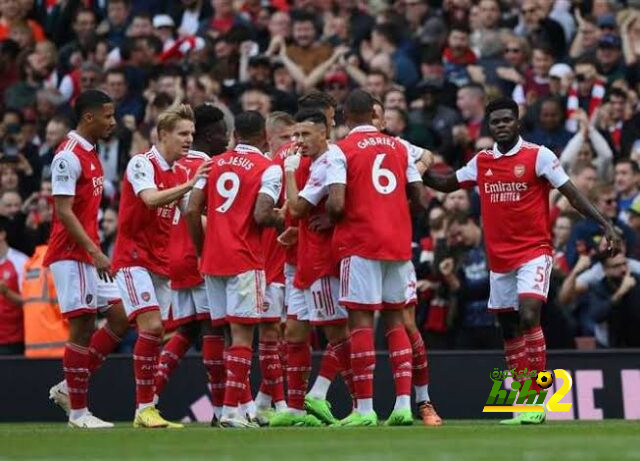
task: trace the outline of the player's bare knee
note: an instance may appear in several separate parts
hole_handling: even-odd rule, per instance
[[[279,337],[279,323],[275,322],[269,322],[267,323],[261,323],[259,327],[259,335],[261,341],[278,341]]]
[[[152,311],[150,312],[146,312],[138,316],[136,320],[137,325],[139,331],[142,331],[150,335],[158,337],[162,337],[164,334],[164,329],[161,317],[159,311]]]
[[[250,324],[244,324],[234,323],[230,325],[231,329],[232,343],[233,346],[242,347],[252,347],[254,332],[254,325]]]
[[[389,310],[385,311],[382,311],[381,315],[385,323],[387,330],[390,330],[398,326],[405,326],[405,324],[402,310]]]
[[[349,336],[349,332],[346,323],[342,324],[332,325],[326,325],[323,329],[326,337],[329,343],[334,344],[342,342],[346,340]]]
[[[90,344],[91,337],[95,330],[95,315],[90,314],[88,315],[82,315],[69,319],[69,323],[70,327],[69,332],[69,340],[71,343],[86,347]]]
[[[122,303],[118,303],[111,306],[107,312],[106,318],[108,326],[112,333],[120,338],[124,336],[128,330],[130,326],[129,321],[127,317]]]
[[[286,327],[284,337],[286,342],[303,342],[307,340],[308,336],[308,327],[305,323],[295,320],[288,320]]]
[[[349,310],[349,329],[351,330],[363,328],[373,328],[374,320],[374,314],[372,311],[364,310],[354,310]]]
[[[402,313],[403,318],[403,322],[408,333],[412,334],[419,331],[415,319],[415,307],[411,307],[403,310]]]
[[[520,322],[520,318],[517,312],[504,312],[497,315],[498,321],[501,327],[502,335],[504,340],[512,339],[517,337],[521,335]]]

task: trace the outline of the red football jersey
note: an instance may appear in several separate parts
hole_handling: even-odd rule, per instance
[[[176,207],[175,213],[171,229],[169,252],[169,274],[172,289],[183,289],[198,286],[204,281],[200,274],[195,247],[188,231],[186,224],[179,207]],[[190,150],[188,154],[176,162],[175,167],[176,170],[182,170],[187,179],[192,178],[200,165],[210,158],[208,155],[202,152]]]
[[[508,153],[501,153],[495,144],[492,149],[479,152],[468,164],[456,172],[457,179],[463,187],[471,187],[477,184],[481,200],[482,222],[490,269],[495,272],[506,273],[541,255],[552,255],[553,251],[551,236],[549,205],[549,194],[551,187],[559,187],[569,180],[556,156],[547,148],[520,140]]]
[[[309,165],[300,166],[296,174],[296,181],[300,191],[298,196],[315,206],[308,216],[298,221],[298,263],[295,274],[294,287],[301,289],[308,289],[312,283],[322,277],[331,275],[339,277],[339,269],[329,250],[332,246],[333,228],[321,232],[313,231],[309,228],[309,221],[317,216],[326,214],[327,185],[326,180],[329,164],[329,152],[325,152]]]
[[[411,259],[411,241],[412,229],[406,187],[408,182],[421,182],[421,178],[413,162],[409,162],[407,148],[397,139],[382,133],[372,126],[359,126],[352,130],[347,137],[337,143],[337,149],[330,151],[330,163],[327,180],[328,184],[346,184],[345,207],[344,217],[335,227],[333,246],[336,258],[341,259],[351,256],[358,256],[374,260],[406,261]]]
[[[169,239],[177,202],[154,208],[148,208],[138,195],[142,190],[154,188],[160,190],[169,189],[186,181],[184,174],[181,170],[174,170],[153,146],[147,153],[135,155],[129,162],[122,184],[118,221],[118,229],[114,252],[113,269],[118,270],[124,267],[139,266],[159,275],[169,277]]]
[[[72,130],[59,146],[51,166],[53,195],[68,196],[74,196],[72,210],[93,242],[99,247],[98,224],[98,213],[103,191],[103,169],[94,145]],[[75,240],[61,223],[54,210],[53,221],[47,252],[44,259],[43,264],[47,266],[54,262],[62,260],[74,260],[92,264],[92,259],[89,255]]]
[[[22,343],[24,338],[23,317],[22,306],[13,302],[6,295],[0,295],[0,345],[5,344]],[[17,293],[21,292],[21,286],[24,275],[24,267],[29,257],[18,251],[10,248],[5,257],[0,259],[0,277],[9,289]]]
[[[286,261],[288,249],[277,242],[278,232],[274,227],[263,228],[262,241],[265,254],[265,272],[267,285],[271,283],[285,283],[284,270],[284,265]],[[276,151],[272,161],[283,169],[283,163],[287,150],[291,143],[287,143]],[[284,203],[284,189],[283,187],[278,202],[278,207]]]
[[[282,169],[276,165],[257,148],[239,143],[234,149],[216,157],[207,179],[198,181],[196,187],[205,190],[207,197],[207,221],[201,266],[201,272],[206,275],[219,276],[234,276],[250,270],[265,270],[265,257],[262,242],[262,230],[255,221],[254,216],[255,204],[259,193],[268,194],[276,203],[280,197],[282,181]]]

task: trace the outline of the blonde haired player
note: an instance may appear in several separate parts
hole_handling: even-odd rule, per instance
[[[169,241],[170,231],[177,201],[193,188],[196,181],[207,174],[210,166],[209,160],[200,165],[192,178],[187,180],[182,171],[173,168],[174,163],[190,150],[195,129],[193,110],[185,104],[171,107],[159,116],[157,125],[158,141],[147,153],[135,155],[129,162],[122,185],[117,238],[114,253],[113,268],[116,272],[116,279],[128,317],[137,324],[138,338],[133,351],[137,409],[134,420],[134,427],[183,427],[163,419],[154,405],[154,376],[159,357],[163,328],[161,311],[169,308],[171,297],[168,275]]]

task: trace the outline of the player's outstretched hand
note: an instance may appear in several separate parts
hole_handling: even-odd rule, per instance
[[[621,234],[613,225],[609,225],[606,230],[605,236],[607,243],[607,251],[610,255],[614,255],[620,252],[622,244]]]
[[[277,237],[277,241],[282,245],[286,247],[291,246],[297,243],[298,239],[298,227],[289,227]]]
[[[202,163],[198,168],[195,174],[190,180],[191,186],[192,186],[196,183],[198,179],[205,178],[207,177],[212,166],[213,160],[210,159]]]

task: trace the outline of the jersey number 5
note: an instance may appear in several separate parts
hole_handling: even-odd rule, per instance
[[[235,201],[239,190],[240,180],[237,174],[232,172],[226,172],[221,174],[216,183],[216,188],[217,192],[222,198],[226,199],[221,205],[216,208],[216,211],[223,213],[227,212]]]
[[[377,192],[384,195],[390,194],[397,188],[397,179],[391,170],[383,168],[381,165],[386,155],[381,153],[376,155],[372,169],[372,179],[373,185]],[[384,177],[384,186],[382,180]]]

